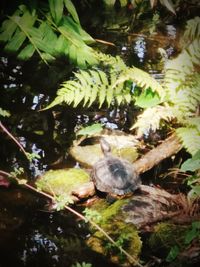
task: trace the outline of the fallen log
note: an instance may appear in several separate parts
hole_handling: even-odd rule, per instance
[[[178,138],[175,134],[172,134],[172,135],[162,142],[163,143],[159,145],[141,157],[141,158],[134,162],[134,167],[136,171],[140,174],[145,172],[153,167],[157,165],[163,160],[175,154],[182,148],[182,144],[180,142]]]

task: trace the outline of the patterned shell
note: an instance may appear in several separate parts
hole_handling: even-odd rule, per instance
[[[140,179],[133,166],[129,161],[112,156],[109,145],[105,139],[101,139],[100,144],[105,157],[101,159],[94,165],[93,170],[92,178],[96,187],[99,191],[104,192],[111,194],[120,195],[129,194],[127,193],[133,192],[138,189],[141,183]]]

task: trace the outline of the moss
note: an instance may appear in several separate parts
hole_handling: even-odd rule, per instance
[[[41,190],[53,194],[51,193],[58,195],[56,196],[63,195],[70,195],[72,191],[79,187],[82,184],[89,181],[90,177],[88,173],[81,169],[70,168],[72,169],[53,170],[47,171],[41,178],[36,181],[36,186]]]
[[[170,248],[176,245],[180,246],[178,247],[182,247],[184,246],[184,242],[185,234],[187,229],[185,226],[172,224],[173,223],[161,223],[157,225],[156,224],[154,231],[154,233],[150,236],[149,243],[150,246],[152,250],[156,251],[160,251],[162,248],[162,251],[168,253]]]
[[[142,247],[142,243],[137,230],[133,224],[128,224],[124,222],[124,218],[122,217],[121,208],[128,200],[126,199],[120,199],[115,202],[111,205],[110,205],[104,201],[102,204],[102,200],[91,208],[97,210],[101,215],[101,221],[97,223],[103,228],[105,232],[111,236],[116,242],[120,246],[124,249],[131,255],[136,258],[138,258]],[[104,255],[108,256],[113,262],[120,263],[127,260],[123,254],[121,254],[120,250],[115,246],[104,236],[102,232],[97,231],[88,239],[88,245],[95,251]]]
[[[104,225],[104,230],[108,234],[114,239],[118,246],[120,246],[124,249],[132,256],[137,259],[141,253],[142,243],[137,230],[134,225],[130,224],[127,224],[121,221],[116,221],[115,223]],[[108,257],[114,262],[118,263],[122,263],[127,261],[126,257],[121,253],[118,247],[114,245],[108,240],[106,238],[100,231],[96,231],[93,235],[93,236],[88,239],[87,244],[95,251],[104,255]]]

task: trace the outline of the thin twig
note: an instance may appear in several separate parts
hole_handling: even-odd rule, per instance
[[[7,129],[2,123],[0,120],[0,126],[3,131],[18,145],[26,157],[27,157],[27,154],[25,150],[21,144],[19,142]]]

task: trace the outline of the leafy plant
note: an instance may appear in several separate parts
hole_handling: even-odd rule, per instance
[[[9,117],[10,116],[10,112],[6,110],[3,110],[0,106],[0,116],[5,117]]]
[[[70,61],[81,67],[85,67],[89,64],[93,65],[98,62],[93,50],[88,44],[94,43],[93,38],[82,29],[75,7],[70,0],[49,0],[49,5],[45,7],[36,9],[34,8],[30,9],[28,6],[20,5],[13,15],[4,21],[0,30],[0,41],[6,44],[4,48],[6,51],[18,53],[18,58],[24,60],[30,59],[36,52],[42,60],[46,63],[50,60],[54,60],[57,56],[62,55],[69,57]],[[66,10],[68,11],[69,15],[65,15]]]
[[[98,222],[102,219],[100,213],[97,211],[87,208],[85,208],[83,212],[84,213],[86,218],[89,220],[93,220],[97,222]]]
[[[103,128],[101,124],[100,123],[96,123],[94,124],[93,124],[89,126],[83,128],[79,130],[76,134],[77,136],[82,135],[93,135],[102,131]]]
[[[187,185],[191,187],[191,189],[188,194],[188,197],[191,199],[195,199],[195,198],[200,196],[200,150],[198,150],[193,156],[193,157],[185,161],[181,166],[181,171],[187,171],[194,172],[194,174],[188,177],[187,180]]]
[[[92,267],[92,264],[83,262],[82,263],[78,263],[77,261],[77,263],[72,265],[71,267]]]
[[[121,104],[129,103],[134,100],[133,83],[140,87],[149,92],[150,87],[152,92],[159,92],[159,94],[154,95],[154,104],[161,101],[160,99],[163,98],[164,92],[160,84],[147,73],[135,67],[130,68],[126,66],[121,58],[117,57],[113,57],[98,53],[98,57],[102,65],[102,69],[103,68],[107,70],[98,69],[80,70],[74,74],[74,79],[67,81],[63,83],[61,88],[57,92],[57,96],[53,102],[48,106],[44,109],[49,109],[56,105],[63,103],[71,104],[75,107],[80,104],[84,106],[90,107],[93,103],[98,102],[100,108],[104,103],[109,107],[112,104],[122,105]]]
[[[198,221],[194,221],[196,222],[192,222],[191,226],[189,228],[186,232],[184,238],[184,247],[179,247],[181,246],[176,245],[172,247],[171,248],[166,258],[166,261],[170,262],[174,261],[182,250],[187,246],[196,238],[200,238],[200,222]]]
[[[53,208],[58,211],[62,210],[64,209],[66,205],[73,204],[74,202],[72,198],[73,197],[71,197],[68,195],[58,195],[60,196],[55,196],[54,201],[54,203]]]
[[[173,121],[181,126],[175,130],[187,151],[193,155],[200,149],[200,129],[199,125],[200,119],[196,112],[198,108],[200,99],[200,93],[199,89],[200,85],[200,75],[195,71],[197,66],[200,66],[200,43],[199,32],[200,18],[196,18],[187,22],[186,36],[191,36],[190,42],[184,48],[177,58],[167,61],[166,67],[163,88],[166,94],[161,96],[159,91],[156,92],[163,98],[163,102],[156,106],[145,109],[143,113],[139,117],[132,129],[137,128],[138,130],[138,135],[142,135],[143,133],[147,133],[151,129],[154,131],[160,127],[160,123],[164,121]],[[193,27],[196,33],[191,29]],[[173,123],[171,125],[173,128]]]

